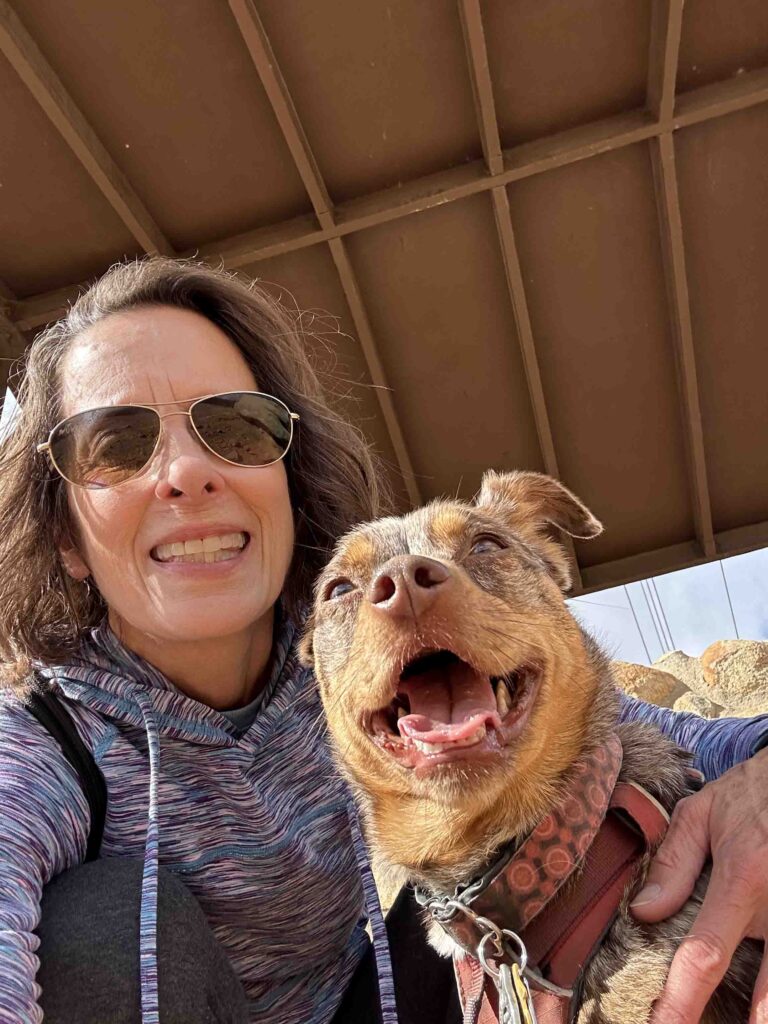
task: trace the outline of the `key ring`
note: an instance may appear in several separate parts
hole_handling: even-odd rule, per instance
[[[518,965],[521,975],[526,972],[528,960],[527,948],[518,934],[509,929],[500,929],[491,922],[484,918],[477,918],[478,922],[483,922],[492,926],[492,931],[488,930],[481,940],[478,949],[478,958],[485,972],[495,979],[499,978],[500,972],[489,963],[485,947],[490,938],[494,940],[496,950],[490,954],[491,957],[500,958],[504,956],[507,951],[506,947],[510,942],[517,946],[517,952],[512,951],[511,956]]]

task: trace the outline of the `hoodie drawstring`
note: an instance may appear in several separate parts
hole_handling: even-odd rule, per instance
[[[356,860],[363,886],[365,910],[371,925],[379,988],[382,1024],[398,1024],[392,965],[385,923],[365,841],[362,834],[357,810],[351,797],[348,802],[348,815],[351,828]]]
[[[142,713],[147,734],[150,768],[149,805],[140,908],[140,975],[142,1024],[159,1024],[158,972],[157,959],[157,900],[159,849],[159,831],[157,789],[160,764],[160,742],[154,708],[150,697],[139,686],[132,688],[132,694]]]

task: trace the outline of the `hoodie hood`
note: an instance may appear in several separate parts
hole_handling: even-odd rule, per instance
[[[150,710],[159,735],[206,745],[226,747],[237,744],[239,731],[226,715],[186,695],[156,668],[123,645],[107,624],[90,631],[77,655],[64,665],[40,666],[37,672],[68,698],[110,718],[141,728],[146,728],[146,715]],[[264,689],[259,715],[270,718],[269,707],[285,668],[295,635],[295,625],[278,612],[271,672]],[[215,676],[217,666],[211,665],[211,675]]]

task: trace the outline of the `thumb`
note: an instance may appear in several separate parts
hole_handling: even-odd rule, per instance
[[[692,893],[710,850],[709,819],[709,800],[705,790],[686,798],[676,806],[665,838],[652,860],[643,888],[636,894],[630,905],[630,910],[636,919],[649,923],[663,920],[680,909]]]

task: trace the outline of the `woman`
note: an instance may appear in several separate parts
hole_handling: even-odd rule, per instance
[[[265,292],[196,264],[157,259],[115,267],[32,345],[20,398],[21,420],[0,455],[0,635],[7,679],[0,703],[0,1020],[77,1022],[154,1020],[175,1021],[316,1022],[367,1019],[376,987],[365,961],[364,890],[377,927],[369,873],[349,815],[348,795],[329,762],[312,679],[296,662],[293,639],[315,574],[343,530],[384,510],[376,471],[362,439],[327,406],[290,317]],[[91,822],[83,789],[61,749],[24,705],[33,665],[41,684],[57,695],[107,780],[108,806],[100,861],[82,868]],[[420,973],[429,958],[407,914],[394,952],[403,948],[408,1006],[416,1019],[439,1020],[446,1010],[438,1001]]]
[[[301,348],[301,338],[285,312],[266,293],[200,267],[161,260],[115,268],[33,345],[20,398],[22,418],[3,455],[0,628],[10,681],[18,688],[35,662],[62,698],[106,779],[109,795],[102,856],[146,858],[142,913],[144,967],[152,960],[153,880],[158,861],[171,866],[198,898],[248,995],[252,1014],[262,1020],[301,1021],[330,1019],[368,941],[361,922],[363,898],[347,821],[347,799],[320,741],[320,707],[293,654],[294,626],[317,568],[340,532],[381,510],[376,474],[362,439],[328,408]],[[82,790],[57,745],[8,692],[2,710],[2,863],[0,867],[0,1019],[38,1020],[35,940],[42,886],[82,860],[89,824]],[[235,402],[199,402],[189,418],[190,401],[210,394],[245,396]],[[144,1011],[156,1000],[151,968],[143,976]],[[45,450],[35,451],[55,424],[66,419]],[[115,422],[112,407],[139,404],[150,409],[122,409]],[[277,397],[247,402],[251,391]],[[75,1007],[85,998],[69,984]]]

